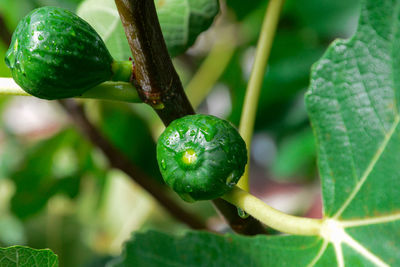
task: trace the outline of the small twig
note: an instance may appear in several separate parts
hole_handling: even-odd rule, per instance
[[[184,116],[194,114],[194,111],[184,91],[180,80],[175,70],[168,53],[156,12],[154,1],[144,0],[115,0],[116,5],[134,58],[135,64],[134,74],[136,80],[133,82],[144,102],[152,106],[166,126],[174,120]],[[213,200],[215,205],[234,230],[239,233],[248,235],[261,234],[265,234],[262,224],[252,217],[245,219],[240,218],[236,207],[221,199]]]
[[[177,118],[190,114],[194,114],[194,111],[184,92],[181,82],[169,56],[155,9],[154,1],[142,0],[115,0],[125,31],[135,63],[134,73],[135,79],[134,84],[143,101],[153,107],[166,126]]]
[[[122,153],[111,144],[87,118],[81,105],[77,104],[75,100],[69,99],[64,100],[59,100],[59,102],[74,121],[81,132],[95,145],[100,148],[108,159],[111,166],[124,172],[147,191],[176,219],[183,222],[194,229],[207,229],[207,225],[194,215],[189,213],[182,208],[170,198],[166,194],[162,188],[149,177],[140,169],[132,164]]]

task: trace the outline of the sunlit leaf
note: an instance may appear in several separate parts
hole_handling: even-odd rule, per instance
[[[9,177],[16,184],[16,191],[11,200],[11,211],[20,218],[25,219],[39,211],[45,206],[50,197],[58,193],[62,193],[72,198],[76,196],[79,192],[80,180],[83,174],[91,170],[90,165],[90,160],[91,146],[82,140],[78,133],[72,129],[68,129],[59,133],[50,139],[42,141],[29,149],[12,172],[7,173]]]

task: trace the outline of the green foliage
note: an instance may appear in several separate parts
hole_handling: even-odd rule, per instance
[[[137,114],[127,107],[116,104],[105,103],[102,107],[101,112],[101,117],[102,119],[100,127],[107,138],[112,141],[114,145],[124,153],[135,165],[139,166],[151,176],[162,182],[162,179],[159,172],[156,157],[156,147],[155,143],[151,137],[151,133],[148,127],[142,119]]]
[[[29,0],[0,0],[0,12],[2,15],[8,27],[8,30],[12,31],[17,25],[22,18],[33,9],[37,7],[33,1]]]
[[[101,38],[89,24],[71,12],[57,7],[42,7],[34,10],[22,19],[14,33],[10,47],[6,54],[6,63],[11,70],[14,80],[27,92],[37,97],[47,99],[57,99],[78,96],[90,88],[111,78],[112,74],[111,65],[113,61]]]
[[[171,56],[175,56],[183,52],[192,46],[198,35],[204,31],[210,26],[219,10],[218,0],[199,0],[195,1],[185,0],[157,0],[155,2],[160,23],[168,50]],[[114,58],[118,60],[127,60],[131,55],[130,51],[120,19],[113,0],[85,0],[78,9],[77,13],[94,27],[102,37]]]
[[[323,243],[321,239],[317,237],[300,237],[294,236],[286,237],[282,236],[278,237],[274,237],[258,236],[251,238],[238,235],[227,235],[221,236],[203,232],[188,232],[182,236],[171,236],[163,233],[152,231],[144,233],[136,233],[129,242],[126,243],[126,247],[122,256],[110,264],[112,267],[145,266],[157,267],[160,266],[225,266],[229,265],[234,266],[293,266],[294,262],[298,266],[305,266],[312,261],[313,255],[317,254]],[[332,267],[336,261],[331,261]]]
[[[327,43],[338,36],[347,37],[353,33],[354,27],[352,23],[357,16],[359,7],[359,0],[351,1],[344,0],[332,1],[306,0],[308,1],[286,1],[284,7],[279,29],[276,34],[261,92],[257,114],[264,114],[256,119],[256,129],[259,129],[272,126],[284,120],[288,111],[293,105],[293,97],[300,92],[304,92],[309,84],[309,72],[312,64],[321,57],[326,48]],[[243,33],[243,38],[247,38],[247,42],[240,49],[224,74],[223,82],[229,85],[233,96],[232,111],[230,118],[236,125],[239,121],[242,108],[242,101],[248,77],[246,64],[251,53],[248,46],[255,45],[258,38],[267,1],[261,1],[261,8],[251,10],[242,20],[241,26]],[[238,8],[239,12],[257,4],[258,1],[252,1],[252,4],[243,5]],[[242,3],[241,1],[227,1],[227,5],[235,8],[235,2]]]
[[[184,265],[194,261],[196,266],[219,266],[227,262],[240,263],[257,266],[315,266],[334,266],[344,264],[351,266],[368,266],[372,265],[387,266],[394,265],[400,261],[398,240],[399,214],[400,203],[398,198],[400,185],[397,168],[400,163],[398,153],[400,146],[398,103],[399,97],[397,93],[399,68],[398,51],[400,36],[397,30],[400,25],[400,21],[397,15],[400,10],[398,1],[386,1],[378,3],[370,0],[364,3],[358,30],[354,37],[346,41],[341,40],[334,42],[313,69],[310,89],[306,97],[306,101],[317,140],[319,156],[319,167],[321,176],[326,220],[319,237],[308,237],[286,236],[271,237],[259,236],[254,238],[231,236],[222,237],[203,233],[190,233],[183,237],[173,237],[153,232],[135,235],[127,245],[125,253],[119,266],[128,266],[132,263],[142,266],[163,266]]]
[[[166,183],[184,200],[189,202],[193,202],[197,200],[207,200],[214,199],[223,195],[235,185],[243,174],[245,166],[247,162],[247,155],[246,144],[237,131],[229,122],[210,115],[197,114],[183,117],[172,122],[160,136],[157,145],[157,158],[162,175]]]
[[[131,57],[131,53],[119,15],[113,0],[84,0],[77,9],[77,14],[89,23],[99,34],[102,38],[114,59],[119,60],[127,60]]]
[[[227,1],[227,5],[233,10],[238,20],[241,20],[248,15],[253,11],[258,8],[263,9],[259,7],[267,1],[263,0],[255,0],[247,2],[244,6],[243,1],[239,0],[229,0],[231,1]]]
[[[212,23],[219,10],[219,4],[218,0],[198,0],[194,1],[188,0],[155,0],[157,12],[164,37],[169,52],[172,57],[181,54],[189,47],[193,45],[199,34],[208,28]]]
[[[9,69],[3,61],[1,59],[0,64],[0,75],[3,77],[10,77],[11,75],[11,73]],[[1,42],[0,45],[0,55],[4,55],[7,49]]]
[[[134,233],[133,238],[127,242],[123,253],[111,266],[224,266],[228,265],[271,266],[374,266],[395,266],[400,262],[399,251],[399,179],[397,170],[399,145],[398,85],[399,61],[399,13],[400,5],[398,0],[364,0],[358,31],[352,39],[335,41],[322,58],[313,67],[311,85],[306,100],[316,139],[314,143],[303,105],[297,105],[297,98],[308,87],[310,66],[322,55],[327,44],[337,36],[347,36],[353,32],[352,22],[358,9],[358,1],[294,0],[286,2],[265,76],[255,130],[265,130],[278,141],[278,154],[271,171],[288,179],[301,175],[314,177],[314,148],[319,152],[318,162],[322,185],[324,215],[328,220],[319,236],[311,237],[289,236],[267,236],[245,237],[231,234],[219,235],[191,230],[183,235],[171,235],[154,231]],[[93,149],[74,133],[68,130],[33,147],[25,153],[13,144],[14,140],[7,136],[7,144],[1,147],[10,158],[1,158],[0,169],[2,176],[11,178],[15,183],[15,194],[11,199],[12,220],[7,223],[0,219],[1,227],[12,229],[9,225],[20,218],[26,222],[41,211],[51,197],[62,193],[74,198],[85,196],[78,187],[87,171],[99,178],[104,171],[93,166]],[[240,42],[234,56],[220,81],[230,89],[232,94],[232,109],[230,120],[238,124],[252,55],[251,46],[255,45],[267,1],[251,1],[245,4],[241,1],[231,0],[226,2],[229,11],[233,11],[237,20],[235,25]],[[99,124],[104,134],[133,162],[137,164],[153,177],[158,175],[154,154],[154,142],[150,137],[149,127],[128,107],[107,104],[102,108]],[[215,15],[215,1],[157,1],[157,6],[170,54],[180,53],[190,45],[181,40],[194,42],[198,33],[189,38],[192,25],[202,25],[200,32],[208,28]],[[86,18],[101,35],[114,58],[121,60],[129,58],[130,53],[114,2],[110,0],[85,0],[79,8],[79,14]],[[20,16],[21,10],[29,10],[40,1],[20,1],[0,0],[0,12],[6,12],[7,25],[12,29],[14,18]],[[58,235],[67,244],[72,238],[83,239],[93,247],[107,242],[103,235],[86,237],[78,224],[67,224],[76,231]],[[191,67],[199,65],[203,58],[188,56],[181,61],[183,76],[191,76]],[[41,223],[35,228],[29,228],[26,238],[30,245],[35,232],[38,240],[44,236]],[[65,244],[63,248],[54,246],[54,251],[64,252],[63,257],[73,258]],[[199,14],[214,14],[201,22]],[[192,5],[198,3],[200,12],[193,12]],[[86,223],[90,225],[99,218],[91,217]],[[0,76],[7,76],[0,64]],[[0,248],[0,261],[5,250]],[[147,116],[147,111],[140,110],[141,115]],[[138,216],[133,208],[131,217]],[[7,229],[1,229],[2,238]],[[196,18],[194,22],[187,17]],[[215,217],[208,221],[214,223]]]
[[[311,130],[307,129],[308,130],[290,136],[287,140],[284,140],[281,146],[278,151],[275,162],[273,165],[272,172],[280,179],[289,179],[289,177],[293,177],[303,175],[307,178],[309,172],[315,168],[314,164],[315,160],[315,143],[313,134]]]
[[[398,197],[400,181],[396,167],[400,162],[397,151],[400,145],[399,139],[398,89],[399,58],[398,49],[400,42],[400,36],[397,30],[400,26],[400,21],[396,14],[400,9],[397,1],[384,1],[379,3],[367,0],[363,6],[358,30],[355,36],[349,40],[337,40],[329,48],[322,59],[313,66],[310,90],[305,98],[318,144],[319,164],[326,215],[346,219],[350,219],[392,215],[400,205]],[[375,227],[384,227],[379,224]]]
[[[65,130],[51,138],[37,144],[27,151],[23,159],[14,169],[7,174],[16,184],[16,191],[11,200],[11,211],[21,219],[25,219],[41,210],[46,204],[48,200],[57,193],[61,193],[73,198],[78,194],[81,178],[84,173],[91,170],[91,146],[82,140],[76,131],[72,130]]]
[[[348,0],[338,0],[334,1],[326,0],[313,0],[295,1],[287,1],[284,12],[289,16],[294,19],[300,24],[314,30],[319,35],[324,38],[330,38],[332,34],[346,35],[351,34],[354,29],[354,21],[357,16],[353,16],[359,12],[360,0],[346,1]]]
[[[13,246],[15,247],[4,248],[0,248],[0,266],[5,267],[58,267],[58,259],[56,255],[48,249],[36,250],[31,248],[19,246]]]

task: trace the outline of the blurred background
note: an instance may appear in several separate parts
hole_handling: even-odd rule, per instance
[[[35,248],[49,248],[59,255],[60,266],[101,266],[121,252],[124,241],[128,239],[133,231],[155,229],[172,233],[179,233],[189,228],[176,221],[145,191],[119,170],[111,169],[106,157],[76,129],[74,123],[56,101],[47,101],[29,97],[12,97],[0,96],[0,246],[25,245]],[[310,68],[321,56],[329,44],[336,38],[348,38],[355,30],[359,13],[359,1],[337,0],[287,0],[284,6],[265,77],[259,104],[251,153],[251,192],[275,208],[293,214],[320,218],[322,212],[314,140],[303,98],[309,83]],[[250,74],[259,32],[268,0],[243,1],[239,0],[222,0],[220,12],[210,29],[201,34],[193,46],[183,54],[174,58],[174,63],[190,98],[199,113],[206,113],[225,118],[238,125],[247,82]],[[136,165],[140,167],[158,183],[162,184],[155,157],[155,142],[163,127],[151,109],[143,104],[131,104],[92,100],[83,100],[84,109],[91,122]],[[3,59],[8,45],[7,40],[21,18],[34,8],[47,5],[63,7],[75,12],[87,8],[89,0],[0,0],[0,77],[11,77]],[[188,205],[169,192],[182,206],[205,219],[210,227],[221,232],[230,231],[208,201]]]

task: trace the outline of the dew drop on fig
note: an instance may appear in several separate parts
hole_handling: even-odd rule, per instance
[[[165,160],[163,160],[165,159],[161,160],[161,166],[163,170],[166,170],[167,168]]]
[[[247,213],[242,209],[238,207],[238,209],[237,207],[239,217],[242,217],[240,218],[245,219],[249,217],[249,214]]]

